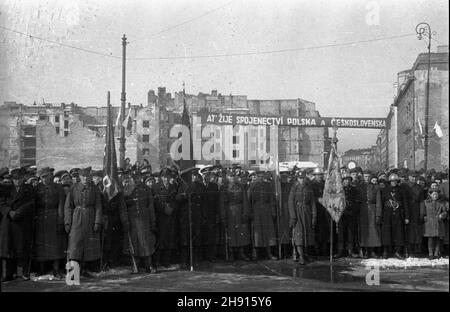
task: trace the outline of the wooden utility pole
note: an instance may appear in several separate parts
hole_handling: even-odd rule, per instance
[[[127,39],[124,33],[122,40],[122,81],[121,104],[121,109],[120,113],[121,117],[120,134],[120,146],[119,150],[120,154],[119,159],[120,168],[124,168],[125,162],[125,149],[126,151],[125,144],[125,129],[122,124],[123,124],[125,117],[126,92],[125,91],[126,69],[126,51]]]

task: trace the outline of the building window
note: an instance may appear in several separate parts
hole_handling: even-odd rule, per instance
[[[69,128],[69,121],[68,120],[64,120],[64,128],[67,129]]]
[[[237,142],[237,136],[233,136],[233,144],[236,144]]]
[[[142,154],[144,156],[148,156],[149,154],[149,149],[148,148],[144,148]]]
[[[145,128],[149,128],[149,120],[143,120],[142,122],[142,126]]]
[[[55,127],[56,133],[57,134],[61,133],[60,132],[60,127]]]
[[[67,137],[69,133],[69,131],[64,131],[64,137]]]
[[[68,111],[64,111],[64,117],[69,117],[69,115]]]
[[[55,115],[55,123],[59,123],[60,117],[59,115]]]
[[[149,142],[149,135],[144,134],[142,137],[142,141],[145,142]]]
[[[238,156],[238,151],[237,150],[233,150],[233,158],[237,158]]]
[[[256,160],[250,160],[250,164],[252,165],[256,165]]]
[[[39,115],[39,120],[46,120],[46,116],[44,115]]]

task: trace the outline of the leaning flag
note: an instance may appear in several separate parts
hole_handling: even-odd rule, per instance
[[[437,122],[437,120],[434,127],[434,131],[435,130],[437,136],[440,138],[443,137],[443,133],[441,128]]]
[[[127,130],[131,130],[132,128],[132,123],[131,112],[131,108],[130,106],[128,114],[125,120],[123,121],[122,126],[126,128]]]
[[[190,123],[190,117],[187,108],[185,98],[185,91],[183,88],[183,108],[182,119],[181,121],[184,126],[188,127],[189,131],[189,136],[190,152],[189,159],[180,159],[178,162],[180,171],[185,170],[185,169],[195,167],[195,162],[193,159],[193,146],[192,135],[192,131]]]
[[[344,189],[342,183],[342,178],[339,169],[339,159],[336,153],[335,148],[332,148],[328,164],[328,171],[326,176],[325,185],[323,193],[322,204],[327,210],[333,220],[338,223],[344,211],[346,205],[345,202],[345,196]]]
[[[121,111],[119,110],[115,124],[115,127],[118,127],[120,124]]]
[[[104,184],[104,192],[109,200],[113,199],[119,192],[120,187],[118,181],[118,173],[116,151],[115,147],[114,134],[114,127],[112,123],[112,119],[110,99],[110,92],[108,92],[107,124],[106,133],[106,137],[104,159],[103,163],[104,171],[103,186]]]
[[[422,126],[420,122],[420,119],[418,119],[417,122],[419,130],[416,134],[416,145],[418,149],[424,149],[423,135],[423,131]]]

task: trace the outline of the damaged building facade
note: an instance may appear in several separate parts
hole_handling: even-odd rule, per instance
[[[5,102],[0,108],[0,166],[12,168],[27,165],[42,167],[49,166],[57,170],[70,168],[92,166],[95,170],[103,167],[107,107],[83,107],[73,103],[65,104],[24,105],[13,102]],[[177,137],[170,138],[170,131],[174,124],[181,124],[184,101],[191,118],[191,125],[194,116],[203,112],[236,112],[253,116],[262,115],[279,115],[297,117],[320,117],[314,103],[301,99],[273,100],[250,100],[244,95],[223,95],[214,90],[210,94],[202,93],[195,95],[175,92],[173,97],[161,86],[156,92],[151,89],[148,93],[147,105],[128,105],[126,111],[132,119],[131,131],[126,130],[126,155],[132,162],[148,160],[154,171],[175,164],[169,151]],[[329,146],[328,128],[280,127],[278,135],[278,156],[280,162],[291,161],[311,161],[323,168],[327,162]],[[240,160],[199,160],[196,164],[221,164],[225,166],[237,163],[249,168],[256,168],[262,164],[244,157]],[[114,125],[121,108],[116,106],[113,110]],[[119,154],[119,139],[116,143],[117,156]],[[119,127],[115,128],[115,135],[119,138]]]

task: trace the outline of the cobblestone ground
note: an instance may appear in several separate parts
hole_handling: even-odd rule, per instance
[[[203,264],[192,272],[179,270],[174,267],[162,270],[155,274],[148,274],[144,273],[132,274],[130,268],[126,267],[117,268],[104,273],[95,274],[92,278],[81,278],[81,286],[67,286],[64,280],[13,281],[2,284],[2,292],[26,291],[35,292],[80,292],[100,291],[159,292],[181,291],[185,292],[208,291],[220,291],[283,292],[318,291],[449,291],[449,272],[448,259],[439,265],[429,264],[423,264],[419,267],[408,266],[398,267],[389,267],[383,266],[379,268],[379,285],[367,285],[366,276],[371,268],[366,267],[361,260],[344,258],[336,260],[331,267],[328,261],[316,261],[303,266],[291,260],[250,262]]]

